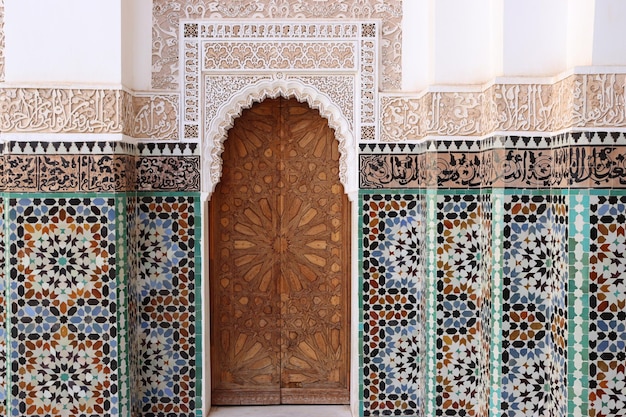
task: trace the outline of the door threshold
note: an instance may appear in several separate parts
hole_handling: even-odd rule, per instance
[[[347,405],[256,405],[252,406],[215,406],[211,407],[208,417],[303,417],[351,417],[350,407]]]

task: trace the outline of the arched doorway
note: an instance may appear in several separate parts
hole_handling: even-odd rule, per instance
[[[210,206],[210,262],[212,404],[340,404],[349,402],[350,206],[339,179],[339,150],[333,132],[319,112],[294,99],[276,98],[255,104],[235,121],[224,147],[222,177],[213,194]]]

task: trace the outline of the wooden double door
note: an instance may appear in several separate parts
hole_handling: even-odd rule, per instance
[[[333,132],[318,112],[295,99],[266,99],[244,111],[231,129],[222,155],[223,174],[210,202],[210,264],[212,404],[340,404],[349,402],[349,292],[350,216],[349,203],[339,180],[339,151]]]

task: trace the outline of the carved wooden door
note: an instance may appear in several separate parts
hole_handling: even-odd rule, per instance
[[[318,112],[293,99],[268,99],[245,111],[230,130],[223,154],[223,175],[211,199],[210,222],[211,358],[212,372],[212,404],[339,404],[349,402],[349,237],[350,221],[349,204],[339,180],[339,151],[333,132]]]

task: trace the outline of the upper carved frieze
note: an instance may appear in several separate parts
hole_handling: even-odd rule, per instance
[[[0,132],[92,133],[125,133],[125,125],[130,98],[124,91],[103,89],[21,88],[0,89]]]
[[[107,89],[24,88],[0,88],[0,132],[7,133],[85,133],[108,134],[117,133],[140,139],[163,140],[179,140],[179,94],[139,94],[133,95],[123,90]]]
[[[420,97],[394,96],[382,96],[380,103],[380,139],[384,142],[399,142],[427,137],[446,136],[483,136],[496,132],[557,132],[565,129],[580,128],[621,128],[626,126],[625,90],[626,84],[626,74],[576,74],[550,84],[495,84],[484,90],[472,92],[430,92]]]
[[[374,19],[382,19],[381,64],[380,88],[387,90],[397,90],[401,88],[401,55],[402,43],[401,32],[402,0],[345,0],[337,2],[321,2],[317,0],[221,0],[217,1],[205,0],[153,0],[152,87],[156,89],[175,90],[179,89],[179,33],[181,20],[222,19],[295,19],[294,23],[285,24],[280,28],[281,38],[287,33],[294,37],[307,35],[297,23],[297,19],[312,19],[316,20],[342,18],[363,20]],[[200,28],[200,36],[210,37],[209,30],[214,30],[219,38],[227,37],[230,33],[223,31],[216,25],[211,27],[205,26]],[[188,35],[197,35],[197,28],[184,27],[183,34]],[[249,38],[267,37],[267,34],[250,32]],[[316,36],[320,39],[323,30],[327,30],[327,26],[322,26]],[[330,37],[339,38],[341,34],[329,32]],[[238,38],[248,34],[244,32],[233,35]],[[306,30],[312,30],[310,24]],[[334,25],[336,29],[342,25]]]

